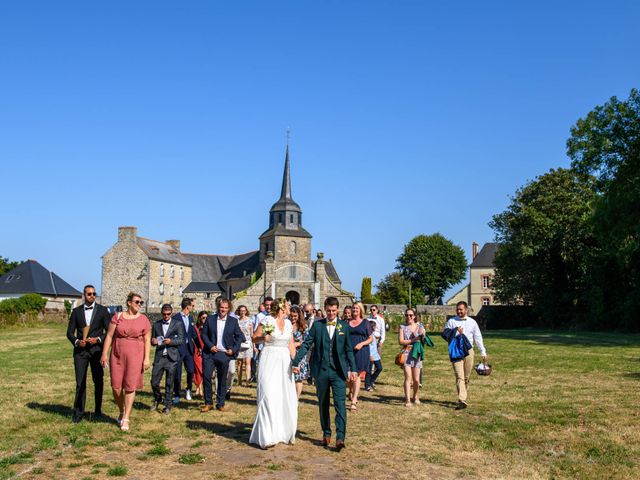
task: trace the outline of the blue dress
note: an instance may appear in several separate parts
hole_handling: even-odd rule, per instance
[[[308,359],[306,355],[300,362],[298,366],[300,369],[300,373],[294,374],[294,378],[296,382],[304,381],[308,379],[310,375],[309,370]],[[295,330],[293,336],[294,343],[303,342],[307,338],[308,331],[302,332]],[[299,346],[295,349],[298,350]]]
[[[350,338],[352,346],[354,347],[359,343],[366,341],[372,335],[371,327],[368,320],[363,319],[357,327],[350,327]],[[370,359],[369,344],[356,351],[354,348],[354,352],[356,367],[358,373],[365,372],[370,368]]]

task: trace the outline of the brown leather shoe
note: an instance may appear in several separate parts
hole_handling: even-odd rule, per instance
[[[322,442],[321,440],[321,444],[323,447],[327,447],[329,446],[331,441],[331,437],[323,437]]]
[[[210,411],[214,409],[213,405],[207,404],[200,408],[201,413],[205,413]]]
[[[226,407],[222,406],[218,407],[216,407],[216,411],[217,410],[221,412],[224,412],[228,410]]]
[[[342,449],[346,448],[346,446],[344,440],[337,440],[336,443],[336,449],[337,451],[341,451]]]

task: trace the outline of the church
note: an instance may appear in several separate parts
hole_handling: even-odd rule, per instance
[[[108,306],[124,305],[129,291],[139,293],[145,302],[147,312],[158,312],[162,304],[169,303],[178,308],[183,297],[194,298],[196,310],[213,310],[218,296],[234,300],[234,308],[241,304],[247,306],[252,313],[256,313],[258,306],[266,296],[286,298],[293,304],[311,303],[320,308],[327,296],[336,296],[342,305],[353,302],[354,294],[342,289],[340,278],[331,260],[325,260],[323,253],[317,252],[316,260],[312,260],[312,235],[302,227],[302,209],[292,198],[289,149],[287,145],[280,197],[269,210],[267,229],[258,238],[259,250],[236,255],[199,254],[182,252],[179,240],[158,241],[139,236],[135,226],[119,226],[117,242],[102,256],[102,276],[101,303]]]

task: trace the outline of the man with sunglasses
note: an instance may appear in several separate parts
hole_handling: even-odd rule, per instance
[[[101,416],[103,389],[103,369],[100,363],[104,338],[110,322],[111,316],[107,308],[96,303],[96,291],[94,285],[85,285],[84,290],[84,303],[72,310],[67,329],[67,337],[74,347],[73,353],[76,382],[76,390],[74,403],[73,422],[78,423],[83,419],[85,411],[87,371],[90,365],[94,385],[95,403],[94,416]]]

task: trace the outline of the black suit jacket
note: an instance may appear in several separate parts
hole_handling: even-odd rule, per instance
[[[179,350],[182,356],[184,356],[187,354],[193,356],[195,347],[198,343],[198,338],[195,327],[194,322],[193,316],[189,314],[189,325],[188,330],[185,331],[185,338],[184,343],[180,345]],[[172,319],[176,319],[183,323],[184,328],[181,311],[172,316]]]
[[[111,316],[107,308],[94,302],[88,337],[96,337],[100,339],[95,345],[87,345],[84,349],[76,345],[76,340],[82,340],[83,336],[83,329],[86,325],[84,310],[85,305],[83,304],[73,309],[70,316],[67,331],[67,337],[74,347],[74,354],[87,351],[91,353],[101,351],[105,337],[111,318]]]
[[[230,348],[235,359],[240,349],[241,343],[245,341],[245,337],[239,326],[238,319],[227,314],[223,335],[223,343],[226,348]],[[208,316],[203,327],[201,334],[204,345],[203,354],[211,355],[211,348],[217,345],[217,327],[218,313]]]
[[[162,320],[156,321],[153,325],[152,334],[152,338],[156,338],[160,336],[171,339],[171,345],[157,345],[154,359],[154,363],[158,358],[163,356],[163,351],[166,346],[168,358],[173,361],[178,361],[180,357],[179,349],[184,343],[185,339],[184,328],[184,324],[181,317],[177,319],[172,316],[166,335],[163,333]]]

